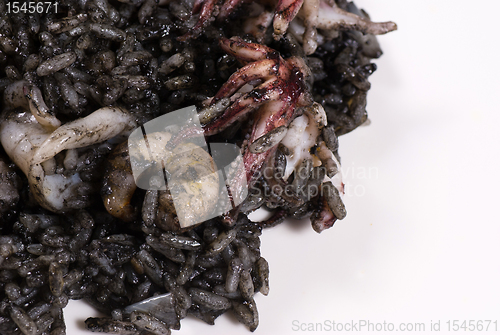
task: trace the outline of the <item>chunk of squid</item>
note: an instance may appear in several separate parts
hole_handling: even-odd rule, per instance
[[[118,135],[125,135],[136,127],[136,122],[130,113],[123,109],[112,107],[104,107],[84,118],[67,123],[51,132],[48,128],[42,126],[31,113],[10,111],[3,114],[0,129],[0,142],[11,159],[26,175],[35,198],[43,208],[56,212],[62,212],[73,209],[85,207],[89,203],[84,194],[90,185],[83,183],[77,172],[60,174],[55,173],[55,161],[54,156],[63,150],[81,148],[108,140]]]

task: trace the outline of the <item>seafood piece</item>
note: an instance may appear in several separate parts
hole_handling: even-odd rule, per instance
[[[61,122],[54,116],[53,112],[49,110],[43,99],[42,93],[39,88],[34,85],[30,87],[23,86],[23,91],[25,95],[29,101],[29,108],[31,112],[37,121],[43,126],[50,130],[54,130],[61,125]]]
[[[137,213],[137,209],[129,204],[137,187],[135,182],[130,164],[127,142],[123,142],[114,149],[110,154],[108,158],[108,163],[107,172],[104,177],[101,194],[106,210],[115,217],[128,222],[133,220]]]
[[[337,220],[336,216],[334,214],[330,208],[327,201],[325,197],[320,197],[318,203],[319,208],[315,210],[311,216],[311,223],[313,228],[316,232],[320,233],[324,230],[332,227]]]
[[[13,83],[6,87],[4,94],[4,101],[6,106],[10,108],[16,108],[21,107],[26,110],[30,110],[40,124],[50,130],[53,130],[61,125],[61,122],[56,118],[51,110],[47,106],[44,101],[41,90],[36,86],[31,84],[25,80],[21,80]]]
[[[275,6],[273,21],[274,37],[277,41],[282,38],[288,30],[290,23],[298,16],[304,23],[296,23],[295,32],[300,31],[300,36],[296,36],[303,42],[304,53],[308,55],[314,53],[320,41],[323,37],[318,34],[317,29],[325,30],[327,36],[334,36],[337,30],[355,30],[366,34],[381,35],[397,29],[397,25],[392,22],[373,23],[366,15],[359,15],[357,10],[347,11],[339,7],[334,0],[278,0]],[[217,0],[198,0],[194,3],[192,14],[200,13],[197,23],[190,31],[178,40],[182,41],[199,36],[204,28],[217,16],[219,21],[226,20],[232,12],[247,0],[225,0],[222,5],[221,10],[217,12]],[[271,18],[268,12],[263,11],[261,15],[247,20],[244,27],[245,32],[253,34],[261,43],[264,32],[270,24]],[[302,25],[302,29],[296,27]]]
[[[329,129],[323,132],[323,136],[330,134],[326,141],[331,144],[336,140],[335,134],[331,128],[323,128],[326,123],[324,119],[326,116],[323,109],[316,105],[316,108],[310,108],[306,114],[298,117],[292,122],[286,135],[281,143],[288,148],[290,155],[286,155],[287,163],[284,175],[285,180],[294,173],[294,189],[304,188],[306,193],[312,190],[317,196],[319,193],[319,207],[313,211],[311,219],[314,230],[320,232],[332,226],[337,219],[343,219],[346,214],[340,215],[339,206],[343,206],[340,195],[344,193],[344,186],[339,162],[330,148],[328,148],[324,141],[320,141],[318,146],[318,140],[323,129]],[[313,183],[308,183],[307,179],[314,178],[311,174],[307,162],[312,162],[313,166],[320,168],[324,175],[319,182],[320,186]],[[324,184],[325,184],[333,186],[337,196],[334,203],[333,201],[328,202],[325,193],[327,190],[329,197],[334,191]],[[330,205],[334,208],[339,217],[334,214]],[[300,187],[297,183],[301,183]],[[301,180],[297,178],[306,179]]]
[[[4,106],[8,108],[16,108],[21,107],[28,111],[29,107],[28,101],[24,93],[24,87],[30,84],[25,80],[20,80],[8,85],[5,89],[3,96]]]
[[[302,8],[303,18],[305,29],[303,36],[303,48],[306,55],[314,53],[318,45],[318,34],[317,29],[319,18],[318,19],[320,9],[319,8],[320,0],[305,0]],[[275,34],[278,35],[276,32],[276,27],[275,30]]]
[[[298,13],[304,3],[317,3],[319,0],[279,0],[276,6],[275,10],[275,14],[273,24],[275,39],[279,39],[284,35],[288,28],[288,25]]]
[[[251,81],[260,80],[262,83],[240,97],[229,106],[222,115],[214,119],[204,127],[205,135],[213,135],[227,128],[239,118],[248,113],[254,112],[253,117],[254,123],[247,142],[251,144],[268,133],[274,134],[274,130],[282,126],[288,127],[290,123],[298,114],[299,107],[304,107],[311,104],[311,98],[307,89],[306,81],[310,74],[309,69],[301,59],[294,57],[284,60],[274,49],[258,44],[245,42],[240,38],[234,37],[230,39],[222,39],[220,44],[223,49],[246,65],[233,74],[221,88],[212,100],[213,105],[219,100],[231,96],[247,83]],[[267,146],[268,150],[258,153],[252,153],[249,147],[245,148],[243,157],[246,173],[246,178],[250,185],[255,182],[258,173],[276,150],[279,141],[278,140]],[[239,179],[240,184],[243,177],[240,173]],[[280,136],[275,137],[280,141]]]
[[[259,43],[263,43],[268,27],[270,27],[273,21],[274,13],[264,10],[261,14],[256,17],[251,17],[245,20],[243,27],[244,33],[254,36]]]
[[[120,108],[106,107],[98,110],[84,118],[69,122],[51,132],[40,124],[33,115],[26,112],[19,113],[9,112],[3,114],[0,129],[0,140],[7,154],[26,175],[36,200],[46,209],[56,212],[63,212],[72,208],[80,208],[88,204],[85,194],[87,187],[82,181],[78,172],[68,175],[56,173],[54,157],[63,150],[80,148],[105,141],[119,135],[126,134],[136,126],[135,120],[128,112]]]
[[[102,142],[119,135],[127,135],[137,126],[135,120],[129,112],[121,108],[115,107],[104,107],[94,112],[88,116],[65,124],[53,132],[49,136],[34,154],[32,164],[40,164],[54,156],[63,150],[79,148]]]
[[[125,142],[117,147],[111,157],[104,180],[103,198],[107,211],[114,216],[126,221],[132,221],[136,212],[130,205],[130,201],[138,185],[145,185],[139,180],[135,180],[131,171],[146,171],[146,184],[143,188],[161,190],[156,202],[148,205],[158,207],[156,211],[152,211],[152,215],[157,223],[169,230],[175,230],[187,228],[200,223],[212,212],[218,200],[219,188],[219,180],[215,164],[211,156],[202,148],[193,143],[180,143],[171,150],[165,150],[172,136],[168,131],[163,131],[146,134],[146,140],[134,140],[134,133],[128,141],[128,148]],[[163,185],[163,167],[168,174],[168,191]],[[173,223],[167,228],[165,221]],[[134,155],[134,159],[130,160],[130,155]]]
[[[32,158],[36,150],[49,135],[49,131],[45,129],[39,124],[31,113],[27,112],[18,113],[14,112],[4,112],[0,126],[0,141],[6,152],[16,165],[27,175],[28,175]]]
[[[319,3],[320,8],[317,23],[318,29],[331,30],[355,30],[367,34],[379,35],[388,33],[397,29],[397,25],[393,22],[384,22],[378,23],[370,21],[369,19],[344,10],[338,7],[334,2],[328,3],[324,0]]]
[[[304,31],[302,36],[304,51],[307,55],[314,53],[317,47],[319,40],[317,29],[325,31],[327,36],[333,34],[330,32],[340,30],[344,31],[351,30],[359,31],[363,33],[377,35],[384,34],[397,29],[397,25],[392,22],[388,22],[376,23],[369,20],[369,18],[341,9],[334,1],[328,0],[281,0],[279,4],[290,2],[291,7],[284,7],[287,9],[286,14],[281,14],[277,10],[274,20],[274,32],[276,40],[283,37],[288,28],[288,26],[296,16],[303,21]],[[292,11],[288,9],[298,4],[303,5],[300,11]]]

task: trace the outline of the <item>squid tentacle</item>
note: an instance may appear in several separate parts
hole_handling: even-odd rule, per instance
[[[269,83],[264,83],[254,90],[245,94],[245,95],[236,100],[223,114],[223,115],[216,119],[212,122],[205,126],[205,135],[209,136],[217,133],[227,128],[242,116],[252,111],[253,111],[267,102],[278,98],[280,94],[280,91],[275,89],[268,91],[267,87]],[[270,83],[274,83],[273,79]]]
[[[288,28],[289,24],[297,14],[302,6],[305,0],[280,0],[275,10],[274,23],[273,23],[275,39],[280,39],[285,33]]]
[[[233,37],[229,39],[224,38],[220,40],[219,44],[222,49],[227,53],[235,57],[244,64],[246,64],[250,62],[254,62],[270,58],[278,58],[279,56],[277,52],[273,49],[269,47],[259,44],[255,43],[251,43],[245,42],[242,38],[238,37]]]
[[[278,70],[277,61],[268,59],[270,60],[264,60],[256,64],[252,63],[248,64],[233,74],[221,88],[217,93],[214,98],[214,102],[218,101],[225,96],[229,96],[233,94],[244,85],[248,82],[258,79],[262,79],[266,81],[270,79],[277,74]]]

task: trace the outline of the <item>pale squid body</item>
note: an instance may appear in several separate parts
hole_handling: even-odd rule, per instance
[[[293,120],[285,137],[281,142],[284,145],[291,150],[290,155],[286,156],[287,160],[285,173],[283,178],[286,180],[299,165],[302,160],[307,159],[311,159],[314,167],[324,165],[318,154],[311,154],[309,150],[319,142],[317,140],[321,132],[317,123],[313,120],[313,116],[305,114]],[[329,159],[335,163],[338,168],[338,173],[331,177],[325,174],[324,181],[325,182],[331,181],[341,195],[344,194],[344,185],[342,179],[342,173],[340,169],[340,163],[332,152],[322,145],[319,149],[324,151],[322,154],[328,155]]]
[[[64,150],[81,148],[108,140],[118,135],[126,134],[136,127],[135,120],[128,111],[114,107],[104,107],[83,118],[65,124],[52,131],[50,127],[45,127],[37,121],[37,117],[27,112],[18,113],[13,111],[4,113],[0,127],[0,140],[6,152],[14,163],[22,170],[27,177],[35,198],[42,207],[54,212],[62,212],[72,209],[86,207],[87,203],[81,200],[85,187],[78,173],[68,174],[56,173],[56,163],[54,157],[59,153]]]
[[[304,160],[310,160],[313,166],[318,167],[320,166],[326,170],[322,183],[318,206],[311,216],[311,223],[314,230],[319,233],[333,226],[338,219],[342,220],[346,215],[345,207],[342,201],[342,197],[344,193],[344,185],[342,181],[342,174],[340,170],[340,163],[335,156],[332,151],[328,148],[323,140],[318,141],[322,127],[320,121],[322,117],[318,118],[313,113],[307,113],[298,117],[290,124],[289,129],[285,137],[281,143],[290,150],[290,154],[286,156],[287,162],[284,176],[285,180],[295,171],[299,171],[301,164]],[[316,148],[314,154],[310,153],[313,147]]]

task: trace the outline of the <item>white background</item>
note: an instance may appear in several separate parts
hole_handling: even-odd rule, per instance
[[[425,333],[430,333],[430,323],[441,319],[441,333],[447,333],[447,320],[497,320],[500,331],[500,235],[499,220],[500,88],[499,25],[500,1],[429,0],[357,0],[356,4],[369,12],[374,21],[394,20],[398,25],[398,31],[379,37],[385,55],[377,61],[378,69],[370,79],[373,88],[369,92],[367,108],[372,124],[340,138],[340,148],[346,185],[353,191],[344,199],[349,216],[318,236],[307,223],[300,225],[285,224],[263,232],[262,253],[270,264],[271,290],[269,296],[256,295],[261,320],[255,335],[314,333],[294,330],[293,323],[321,323],[328,319],[345,323],[362,320],[393,323],[396,328],[402,323],[425,323]],[[181,334],[249,334],[248,330],[228,315],[218,318],[213,327],[191,318],[182,321]],[[83,319],[97,313],[81,302],[72,302],[65,311],[69,335],[91,334],[82,329]],[[362,331],[355,334],[375,333]]]

